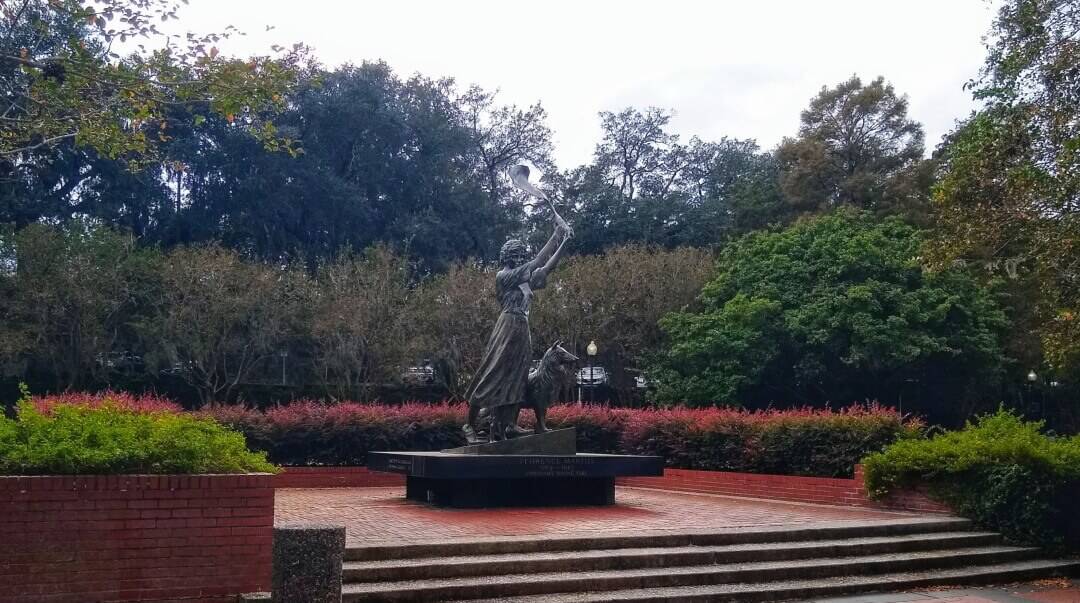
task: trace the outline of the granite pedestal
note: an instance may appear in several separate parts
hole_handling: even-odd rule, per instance
[[[533,506],[609,505],[614,503],[614,478],[621,476],[662,476],[663,464],[659,457],[626,455],[578,454],[573,451],[574,430],[569,429],[490,444],[483,444],[436,452],[371,452],[368,456],[368,469],[406,474],[406,497],[410,500],[457,508]],[[559,452],[545,455],[545,449]]]

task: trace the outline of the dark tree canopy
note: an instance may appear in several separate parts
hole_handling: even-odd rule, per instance
[[[754,141],[724,138],[717,142],[707,142],[695,137],[685,144],[667,130],[670,114],[652,107],[643,112],[628,108],[618,113],[601,113],[603,139],[596,147],[593,162],[570,171],[558,185],[575,219],[575,251],[594,254],[610,246],[635,242],[672,248],[679,246],[710,247],[719,245],[733,235],[787,220],[789,214],[776,185],[777,167],[771,154],[760,152]]]

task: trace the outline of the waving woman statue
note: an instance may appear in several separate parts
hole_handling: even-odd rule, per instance
[[[501,268],[496,276],[496,294],[501,310],[479,368],[468,389],[469,411],[467,423],[463,428],[469,443],[480,442],[477,423],[481,411],[486,409],[491,418],[490,442],[518,435],[521,431],[516,422],[517,409],[525,397],[527,381],[532,358],[531,338],[528,321],[529,308],[534,291],[544,288],[549,273],[555,268],[563,252],[566,242],[572,235],[572,228],[554,211],[556,225],[553,234],[537,255],[529,261],[525,244],[517,239],[510,239],[502,247],[500,253]],[[509,171],[516,185],[533,195],[547,200],[546,196],[527,182],[528,170],[525,166],[516,166]]]

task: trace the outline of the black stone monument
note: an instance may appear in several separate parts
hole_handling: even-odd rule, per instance
[[[374,471],[394,472],[406,475],[406,497],[411,500],[456,508],[543,506],[609,505],[614,503],[615,478],[619,476],[662,476],[663,464],[659,457],[576,453],[575,429],[569,428],[484,444],[477,444],[436,452],[373,452],[368,454],[368,468]]]

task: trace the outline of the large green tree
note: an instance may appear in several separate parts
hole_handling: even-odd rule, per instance
[[[923,163],[923,133],[921,125],[907,116],[908,102],[880,77],[865,85],[858,76],[853,77],[831,88],[825,86],[802,113],[798,138],[786,138],[776,151],[782,165],[781,184],[785,195],[790,202],[803,211],[814,211],[840,206],[847,206],[878,211],[893,211],[921,203],[925,198],[929,184],[928,173]]]
[[[703,288],[700,299],[702,311],[671,314],[661,322],[670,339],[670,349],[655,364],[661,399],[698,403],[752,404],[843,403],[870,398],[896,403],[898,393],[909,390],[934,412],[963,412],[964,401],[977,401],[993,385],[1004,361],[1000,339],[1007,318],[990,291],[961,269],[926,274],[918,263],[922,234],[896,217],[882,221],[869,214],[847,210],[810,220],[802,220],[786,230],[751,234],[725,247],[717,263],[718,276]]]
[[[1029,297],[1030,319],[1045,348],[1047,360],[1060,375],[1076,380],[1080,371],[1080,144],[1080,6],[1072,0],[1009,0],[1002,5],[989,38],[989,55],[981,75],[972,85],[976,96],[985,106],[953,132],[939,151],[941,166],[933,197],[940,228],[930,250],[934,266],[948,266],[958,261],[979,263],[1014,280],[1016,289]]]

